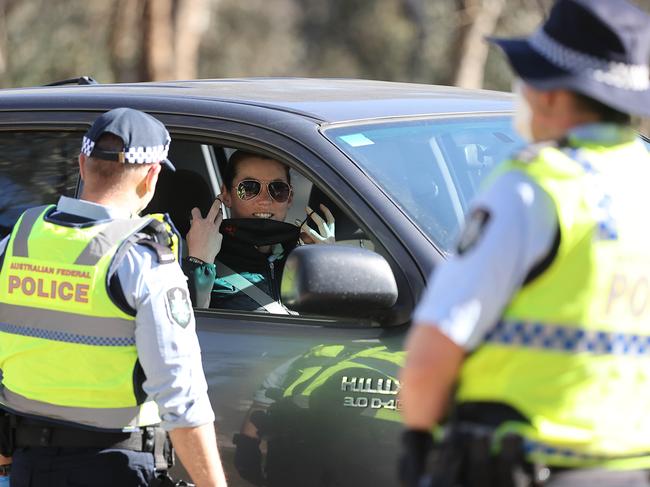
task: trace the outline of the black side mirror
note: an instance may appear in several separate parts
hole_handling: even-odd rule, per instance
[[[316,245],[299,246],[289,255],[283,273],[281,288],[282,301],[287,307],[300,313],[314,313],[323,315],[368,318],[381,316],[381,311],[390,309],[396,302],[398,294],[395,278],[387,261],[380,255],[370,250],[340,245]]]

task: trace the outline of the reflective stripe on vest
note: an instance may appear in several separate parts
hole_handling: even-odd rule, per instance
[[[158,410],[156,404],[151,400],[135,407],[119,407],[103,408],[97,407],[89,408],[81,407],[61,406],[24,397],[5,388],[0,391],[0,403],[13,412],[39,416],[58,422],[78,424],[88,427],[104,430],[134,431],[143,426],[158,423],[159,419],[152,423],[152,418],[158,418]]]
[[[587,330],[578,327],[536,322],[514,321],[500,321],[485,337],[485,342],[489,342],[520,347],[526,347],[560,351],[570,353],[585,353],[641,356],[650,355],[650,335],[641,335],[628,333]]]
[[[55,207],[43,207],[27,210],[19,220],[8,244],[0,277],[0,367],[3,371],[4,388],[0,401],[6,408],[18,412],[102,429],[123,430],[160,422],[154,402],[141,403],[140,383],[135,383],[138,369],[134,317],[120,309],[111,299],[108,288],[113,260],[123,246],[132,244],[132,237],[150,224],[152,218],[100,221],[82,226],[49,221],[47,216]]]
[[[650,467],[650,359],[650,228],[644,224],[650,199],[646,186],[650,176],[650,156],[638,141],[612,145],[589,143],[577,150],[560,150],[554,147],[541,148],[531,162],[509,161],[500,171],[522,171],[543,188],[555,204],[561,238],[555,259],[543,273],[519,290],[504,312],[502,320],[487,334],[484,344],[469,355],[462,368],[456,398],[458,402],[492,402],[508,404],[529,419],[529,424],[508,422],[499,431],[517,431],[527,439],[529,459],[551,465],[577,467],[597,465],[609,468],[645,468]]]

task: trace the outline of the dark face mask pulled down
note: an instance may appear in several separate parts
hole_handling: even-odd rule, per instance
[[[220,232],[226,237],[248,245],[259,246],[282,244],[285,249],[290,249],[297,245],[300,231],[300,227],[285,222],[267,219],[253,218],[232,218],[223,220],[220,227]]]

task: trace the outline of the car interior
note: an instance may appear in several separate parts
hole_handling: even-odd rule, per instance
[[[29,207],[56,203],[60,194],[73,197],[80,192],[77,157],[79,149],[79,132],[45,131],[38,134],[31,132],[0,132],[0,141],[5,149],[0,158],[0,177],[3,181],[3,193],[0,197],[0,239],[8,234],[22,212]],[[190,228],[191,209],[198,206],[204,216],[220,191],[222,181],[221,176],[229,157],[237,148],[208,144],[200,140],[176,139],[171,144],[169,158],[176,167],[175,173],[164,168],[160,173],[155,195],[143,213],[168,213],[183,239]],[[320,204],[325,205],[332,213],[335,219],[335,237],[338,244],[375,250],[375,244],[362,228],[321,189],[295,169],[291,167],[291,179],[293,190],[293,202],[285,221],[291,224],[305,222],[307,205],[320,213]],[[230,217],[228,209],[224,206],[224,217]],[[30,165],[27,161],[39,161],[38,166]],[[309,220],[310,227],[317,229],[316,224]]]
[[[177,139],[171,143],[169,158],[176,167],[175,172],[163,169],[160,173],[154,197],[143,213],[168,213],[183,239],[189,230],[191,211],[196,206],[205,216],[219,192],[222,181],[221,175],[229,156],[237,149],[233,148],[209,145],[194,141]],[[359,247],[374,250],[375,246],[369,236],[319,188],[292,167],[291,172],[291,181],[293,189],[293,203],[289,210],[285,222],[299,224],[306,219],[306,205],[322,214],[319,205],[324,204],[332,213],[335,219],[335,236],[337,244]],[[228,208],[223,205],[224,218],[230,217]],[[311,219],[307,223],[317,231],[317,226]]]

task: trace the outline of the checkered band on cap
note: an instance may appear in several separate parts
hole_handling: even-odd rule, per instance
[[[150,147],[131,147],[124,152],[125,162],[129,163],[148,164],[157,163],[167,159],[170,143],[169,139],[166,144]],[[84,136],[82,142],[81,152],[86,156],[90,156],[95,146],[95,142]]]
[[[84,155],[89,156],[90,156],[94,148],[95,144],[95,142],[94,142],[87,137],[85,135],[82,140],[82,144],[81,151]]]
[[[650,88],[650,71],[647,65],[634,65],[609,61],[574,50],[559,43],[549,36],[541,27],[528,40],[529,45],[538,53],[551,63],[570,72],[589,72],[596,81],[621,89],[636,91],[642,91]]]
[[[125,162],[132,163],[143,163],[148,164],[160,162],[166,159],[168,154],[170,141],[168,141],[165,145],[161,145],[150,147],[130,147],[125,152]]]

